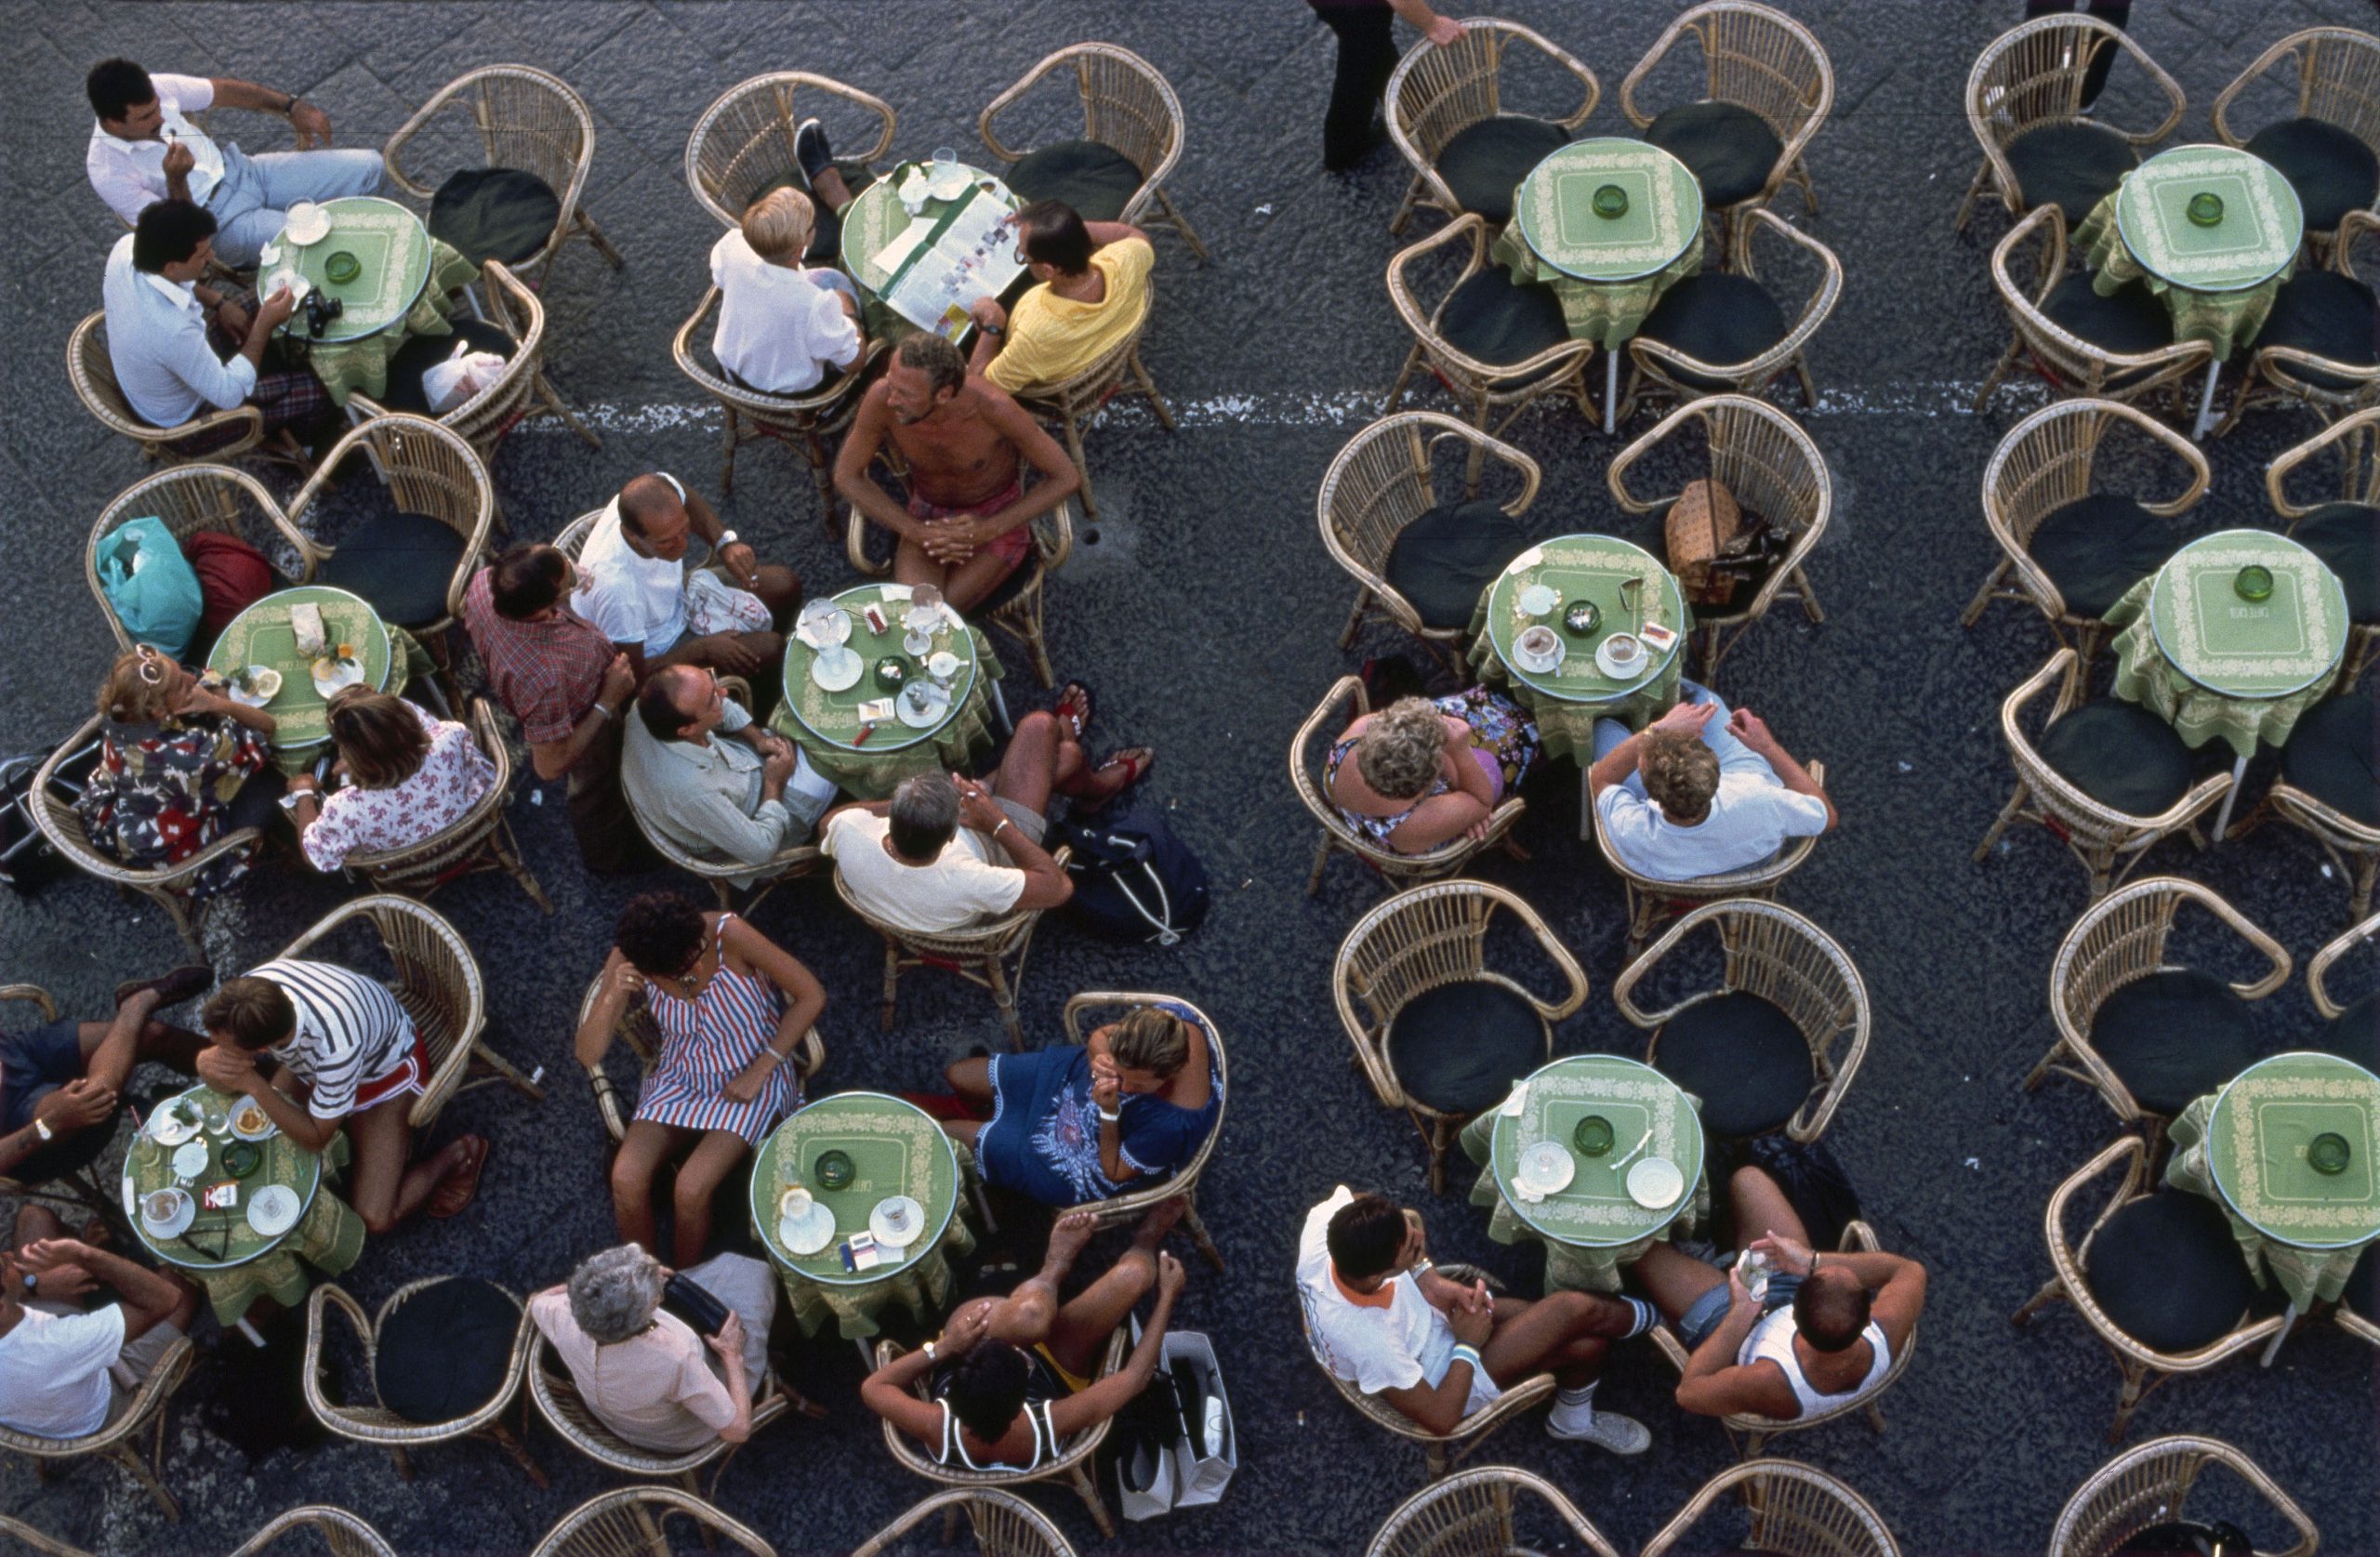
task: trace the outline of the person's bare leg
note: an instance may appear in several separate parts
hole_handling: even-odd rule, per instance
[[[985,1122],[971,1120],[945,1120],[937,1121],[944,1132],[951,1139],[973,1148]]]
[[[1119,748],[1097,767],[1082,767],[1068,780],[1062,766],[1058,791],[1095,808],[1127,787],[1154,759],[1154,752],[1148,747]]]
[[[1748,1166],[1738,1169],[1729,1178],[1729,1191],[1738,1248],[1747,1247],[1756,1239],[1772,1234],[1806,1245],[1809,1239],[1803,1222],[1777,1181],[1762,1168]]]
[[[656,1222],[653,1201],[654,1181],[662,1165],[689,1132],[650,1121],[632,1121],[611,1167],[610,1181],[616,1224],[622,1242],[635,1244],[658,1257]]]
[[[1033,565],[1029,558],[1012,565],[988,548],[977,548],[966,561],[951,568],[944,590],[946,600],[955,610],[969,611],[987,598],[1016,568]]]
[[[1496,1324],[1481,1354],[1491,1378],[1504,1386],[1520,1381],[1541,1370],[1551,1370],[1564,1388],[1579,1388],[1597,1379],[1607,1354],[1609,1339],[1624,1337],[1633,1326],[1634,1313],[1619,1300],[1566,1290],[1537,1300],[1499,1298],[1496,1302]]]
[[[1157,1205],[1144,1216],[1127,1250],[1108,1272],[1060,1308],[1050,1327],[1047,1344],[1052,1357],[1068,1372],[1085,1379],[1096,1376],[1111,1337],[1156,1282],[1157,1248],[1186,1209],[1187,1198],[1177,1195]]]
[[[799,604],[802,594],[802,581],[798,573],[786,565],[762,563],[755,567],[755,584],[751,591],[768,606],[774,618],[781,625],[791,608]]]
[[[988,1334],[1017,1346],[1029,1346],[1044,1339],[1060,1307],[1059,1289],[1083,1247],[1096,1232],[1096,1218],[1078,1210],[1060,1217],[1053,1225],[1047,1243],[1043,1266],[993,1308]]]
[[[972,1105],[990,1105],[995,1100],[989,1058],[971,1057],[952,1062],[945,1069],[945,1080],[959,1097]]]
[[[839,213],[852,202],[853,195],[840,170],[830,166],[811,180],[811,191],[825,205],[827,210]]]
[[[1054,716],[1045,711],[1034,711],[1019,720],[1001,763],[988,785],[994,794],[1038,814],[1047,809],[1051,795],[1062,727]]]
[[[727,1176],[747,1155],[751,1148],[738,1134],[723,1128],[706,1131],[697,1146],[679,1168],[673,1194],[673,1265],[681,1270],[703,1261],[710,1234],[712,1198]]]
[[[1712,1265],[1682,1251],[1667,1242],[1657,1242],[1631,1267],[1657,1308],[1673,1323],[1678,1322],[1703,1294],[1727,1281],[1725,1273]]]
[[[895,582],[910,586],[930,585],[943,591],[946,600],[957,608],[973,602],[960,602],[955,597],[949,586],[952,570],[928,555],[922,548],[905,536],[899,542],[894,552],[892,570]]]
[[[33,1242],[67,1235],[67,1230],[53,1211],[46,1207],[27,1200],[20,1206],[14,1223],[11,1247],[20,1249]]]
[[[347,1117],[345,1125],[354,1154],[351,1204],[373,1235],[386,1234],[416,1214],[448,1176],[466,1167],[470,1150],[458,1139],[420,1163],[407,1166],[413,1141],[408,1098],[402,1097]]]

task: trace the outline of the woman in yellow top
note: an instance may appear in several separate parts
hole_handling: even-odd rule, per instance
[[[1149,305],[1154,250],[1145,233],[1126,222],[1086,222],[1073,208],[1056,200],[1033,202],[1009,219],[1021,237],[1018,257],[1038,284],[1018,300],[1012,318],[992,297],[979,299],[972,309],[979,332],[969,366],[1012,395],[1054,388],[1080,375],[1138,330]]]

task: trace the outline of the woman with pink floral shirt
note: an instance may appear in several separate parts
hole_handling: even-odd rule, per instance
[[[356,686],[342,690],[329,704],[328,726],[341,757],[334,771],[350,780],[347,786],[326,796],[311,775],[300,774],[288,783],[300,840],[308,860],[321,872],[337,871],[350,853],[385,851],[421,843],[451,825],[485,796],[496,781],[496,770],[465,724],[436,719],[405,700]]]

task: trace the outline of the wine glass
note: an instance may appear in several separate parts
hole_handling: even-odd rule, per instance
[[[911,600],[914,612],[921,612],[937,616],[946,614],[945,598],[938,587],[929,584],[920,584],[913,587]]]

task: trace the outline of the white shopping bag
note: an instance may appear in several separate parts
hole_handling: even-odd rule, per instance
[[[1143,1440],[1117,1459],[1118,1505],[1125,1519],[1138,1523],[1169,1512],[1175,1503],[1176,1483],[1173,1448]]]
[[[1184,1411],[1183,1429],[1172,1452],[1177,1484],[1172,1504],[1176,1507],[1194,1507],[1218,1502],[1238,1465],[1236,1432],[1219,1365],[1210,1339],[1203,1333],[1172,1331],[1166,1336],[1160,1365],[1175,1375]]]

